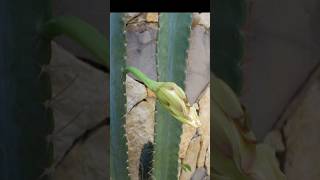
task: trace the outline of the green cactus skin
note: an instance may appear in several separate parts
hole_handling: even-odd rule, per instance
[[[213,45],[214,46],[213,59],[214,59],[211,63],[213,68],[213,72],[220,78],[226,82],[233,90],[236,94],[240,95],[242,88],[242,77],[241,64],[243,59],[244,53],[244,36],[241,29],[245,22],[247,14],[247,4],[246,0],[215,0],[215,20],[214,29],[215,33]]]
[[[49,74],[40,69],[49,64],[51,52],[50,47],[50,41],[44,40],[38,32],[37,28],[51,17],[51,10],[50,1],[42,0],[2,0],[0,3],[0,65],[0,180],[44,180],[49,178],[45,175],[40,178],[46,167],[47,168],[52,164],[53,154],[53,149],[52,144],[47,141],[47,136],[52,133],[54,127],[53,114],[50,106],[45,106],[45,102],[49,102],[51,98],[51,84]]]
[[[109,68],[109,49],[107,41],[105,37],[93,27],[85,22],[75,17],[61,16],[63,17],[55,17],[46,22],[41,26],[39,31],[45,36],[50,39],[54,37],[62,34],[67,36],[78,43],[83,47],[91,52],[97,59],[97,63],[101,64],[108,68]]]
[[[189,13],[161,13],[159,19],[160,28],[158,35],[157,59],[158,69],[158,81],[166,82],[174,82],[183,89],[186,76],[185,74],[186,68],[187,50],[189,47],[189,41],[192,19],[192,15]],[[182,126],[180,122],[175,120],[158,102],[156,108],[157,110],[155,128],[155,138],[153,172],[153,178],[159,180],[174,180],[178,179],[178,168],[180,136],[182,132]]]
[[[128,151],[127,140],[125,135],[125,131],[124,124],[125,126],[126,117],[125,119],[126,109],[125,82],[126,78],[124,70],[126,66],[126,45],[125,47],[126,40],[124,31],[125,27],[124,28],[123,13],[112,13],[110,19],[110,64],[112,68],[110,70],[110,112],[110,131],[111,129],[110,138],[110,155],[111,179],[116,180],[125,180],[129,179],[128,164],[127,162],[128,158]]]

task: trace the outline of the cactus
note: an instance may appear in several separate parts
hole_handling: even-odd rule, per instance
[[[50,4],[48,1],[38,0],[25,1],[21,0],[5,0],[0,2],[0,19],[1,23],[0,34],[0,101],[0,179],[5,180],[22,180],[20,179],[33,180],[38,179],[46,167],[52,163],[53,151],[52,144],[47,142],[45,137],[53,131],[53,115],[50,106],[46,106],[45,102],[49,102],[51,98],[51,88],[49,75],[45,72],[41,72],[41,67],[45,67],[49,64],[50,56],[50,43],[42,39],[37,30],[38,26],[43,23],[51,17]],[[41,179],[46,179],[46,176]]]
[[[234,92],[239,95],[241,93],[242,85],[242,78],[241,65],[243,60],[244,52],[244,37],[243,32],[241,29],[245,22],[247,14],[247,4],[246,0],[216,0],[215,3],[215,34],[213,44],[214,48],[213,57],[214,61],[211,61],[211,66],[213,71],[217,76],[223,80],[232,88]]]
[[[143,160],[140,174],[144,177],[149,177],[150,172],[145,172],[145,170],[150,170],[150,157],[153,157],[152,172],[153,179],[178,179],[179,153],[180,136],[182,132],[181,122],[189,123],[189,117],[193,117],[191,112],[186,118],[184,114],[180,114],[177,107],[182,105],[189,113],[190,105],[186,103],[186,99],[183,90],[179,88],[184,86],[187,54],[187,50],[189,46],[189,39],[191,28],[192,17],[190,13],[162,13],[160,16],[160,28],[158,36],[158,63],[157,61],[158,80],[163,82],[156,82],[150,79],[136,68],[130,67],[125,68],[125,45],[124,35],[121,33],[124,31],[123,22],[121,18],[122,14],[114,13],[111,16],[110,46],[111,54],[111,91],[110,95],[111,101],[111,152],[111,169],[111,175],[112,179],[128,179],[128,173],[126,167],[127,156],[125,152],[129,149],[125,145],[126,141],[123,127],[125,123],[124,115],[126,111],[124,106],[125,102],[124,89],[123,84],[125,81],[121,68],[124,68],[126,73],[130,72],[143,82],[150,90],[154,91],[158,98],[159,102],[156,106],[157,109],[155,131],[155,145],[149,144],[145,151],[150,154],[150,149],[154,149],[154,154],[149,155],[142,152],[141,159]],[[173,102],[171,98],[167,101],[167,87],[172,87],[177,94],[173,95],[177,101]],[[166,106],[167,103],[177,106],[172,107]],[[121,74],[121,79],[118,78]]]
[[[110,89],[110,125],[111,129],[110,138],[111,144],[110,148],[111,178],[115,180],[124,180],[129,179],[128,166],[127,159],[128,161],[128,153],[127,141],[124,127],[126,118],[125,119],[126,109],[125,82],[126,78],[125,76],[124,69],[126,64],[125,57],[126,57],[125,34],[123,17],[123,13],[111,13],[110,24],[110,64],[112,68],[110,70],[110,84],[112,85]]]
[[[263,144],[258,144],[253,133],[250,129],[249,115],[239,101],[237,95],[240,95],[242,87],[242,79],[241,64],[243,60],[244,52],[244,37],[241,28],[244,26],[247,14],[247,5],[245,0],[236,1],[230,0],[218,0],[216,2],[215,35],[214,42],[214,60],[212,64],[214,74],[211,75],[213,89],[211,114],[213,115],[213,160],[214,164],[213,169],[213,178],[218,180],[237,179],[242,180],[253,179],[251,180],[265,179],[284,180],[286,178],[280,170],[275,154],[274,150],[267,145]]]
[[[192,17],[190,13],[162,13],[159,18],[160,28],[158,34],[158,55],[157,59],[158,71],[158,81],[171,81],[177,83],[178,86],[184,88],[185,75],[186,67],[187,51],[189,47],[189,38],[191,29]],[[179,162],[178,164],[179,154],[178,156],[179,150],[180,136],[182,132],[182,124],[176,121],[168,114],[164,108],[157,103],[156,108],[157,109],[155,131],[155,146],[153,175],[155,179],[165,179],[169,180],[173,179],[177,179]]]

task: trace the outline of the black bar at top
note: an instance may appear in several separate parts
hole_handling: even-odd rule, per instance
[[[110,12],[210,12],[210,0],[110,0]]]

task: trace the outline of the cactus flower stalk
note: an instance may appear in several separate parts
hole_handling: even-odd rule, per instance
[[[138,69],[133,67],[126,67],[126,73],[129,72],[144,83],[150,90],[154,92],[161,105],[165,107],[170,113],[174,117],[181,122],[187,124],[196,128],[200,127],[201,124],[196,109],[196,103],[192,107],[186,97],[185,93],[179,86],[172,82],[158,82],[153,80],[148,77]]]

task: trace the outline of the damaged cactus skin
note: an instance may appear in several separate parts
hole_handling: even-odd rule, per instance
[[[200,122],[195,106],[190,106],[184,91],[176,84],[172,82],[158,82],[154,81],[146,76],[146,75],[136,68],[132,67],[127,67],[125,71],[131,73],[145,84],[149,89],[155,93],[161,105],[165,107],[170,113],[174,117],[182,123],[185,123],[196,128],[200,127]]]

